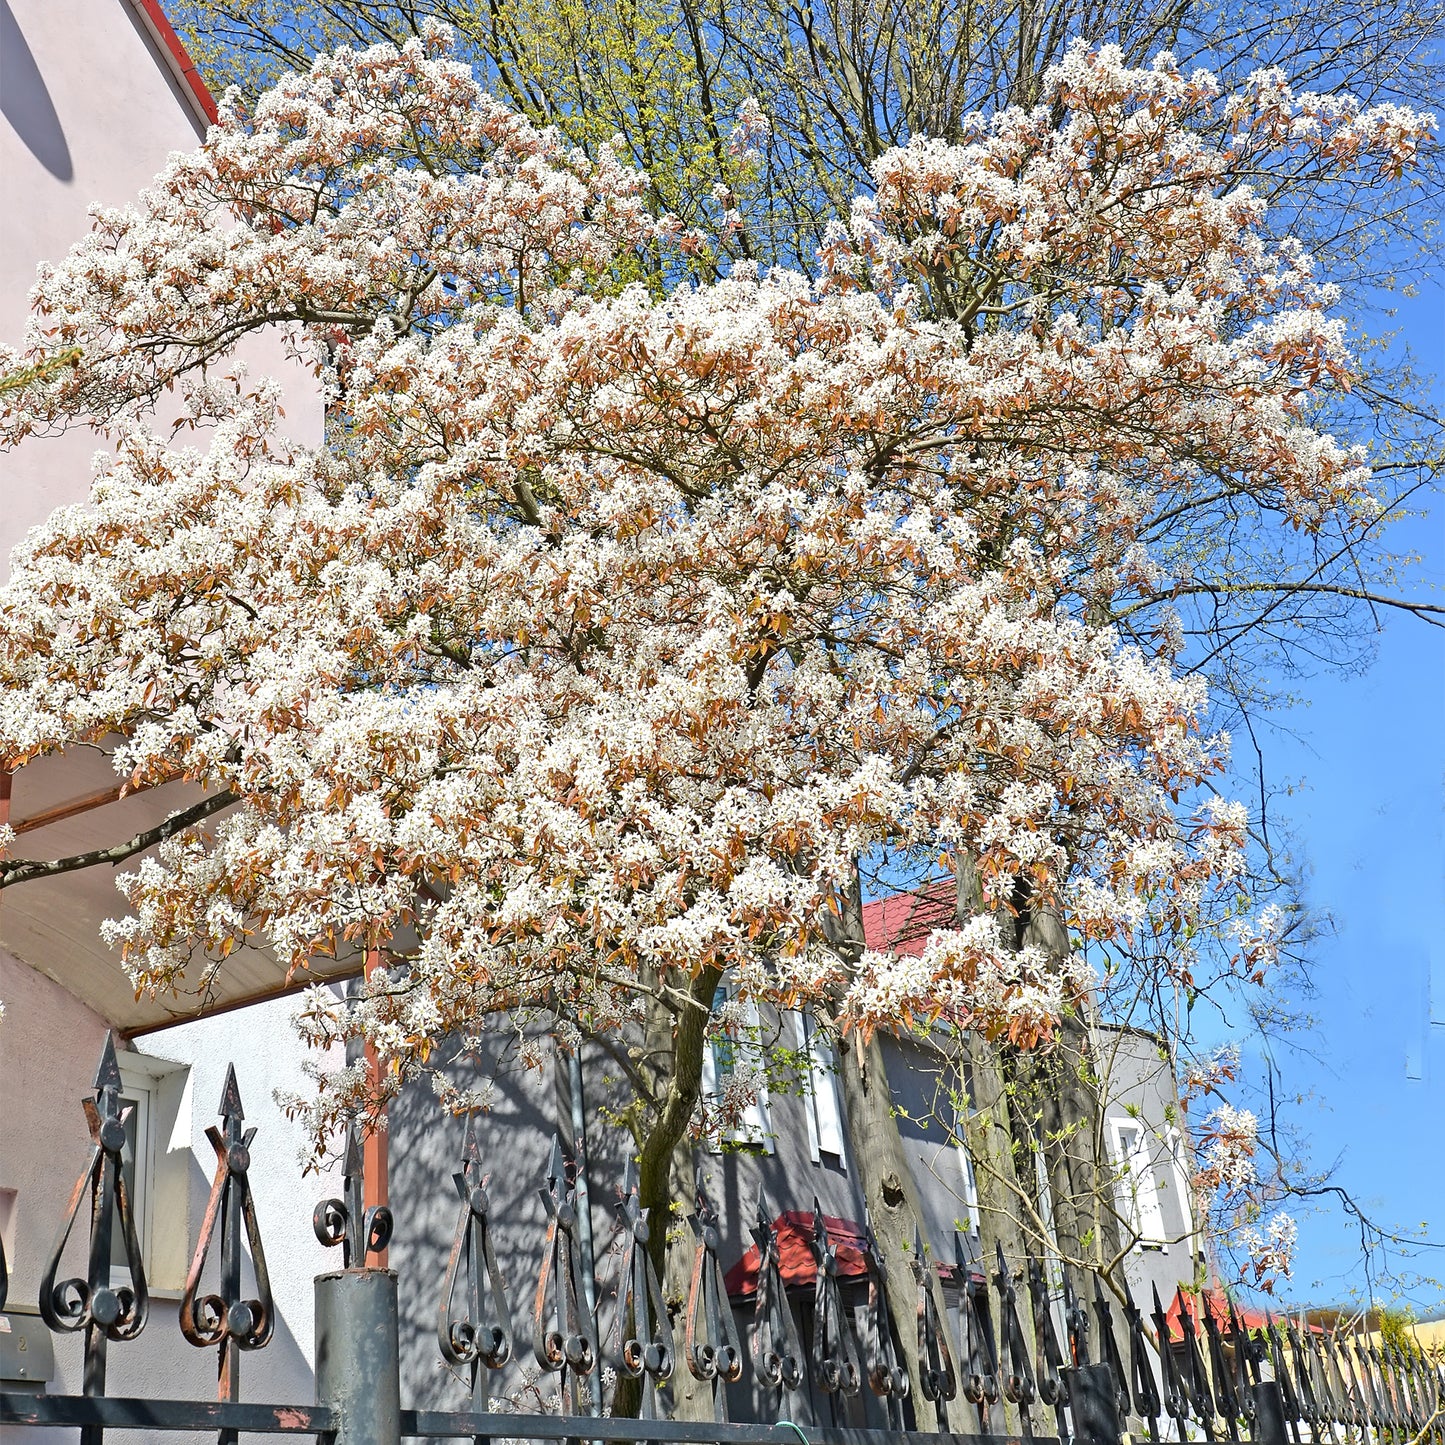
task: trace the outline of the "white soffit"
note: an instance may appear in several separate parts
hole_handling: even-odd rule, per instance
[[[360,955],[316,960],[313,968],[288,980],[283,966],[263,947],[245,947],[232,952],[209,981],[201,983],[206,960],[197,958],[176,992],[137,998],[116,951],[99,937],[103,919],[122,915],[128,906],[115,886],[116,875],[133,867],[141,854],[118,865],[105,864],[14,885],[0,892],[0,946],[20,961],[52,979],[124,1033],[143,1032],[288,992],[312,983],[353,976],[360,971]],[[114,800],[119,781],[108,757],[94,749],[77,749],[59,757],[39,758],[13,775],[10,822],[18,831],[11,856],[29,859],[56,859],[119,844],[203,799],[203,789],[178,782]],[[25,826],[41,816],[53,819],[38,826]]]

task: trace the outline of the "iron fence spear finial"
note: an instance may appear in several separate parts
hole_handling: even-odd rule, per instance
[[[239,1400],[239,1351],[261,1349],[272,1339],[274,1312],[265,1257],[249,1185],[250,1147],[256,1129],[243,1130],[244,1112],[233,1066],[228,1065],[218,1110],[223,1127],[209,1126],[206,1134],[217,1156],[216,1170],[197,1245],[190,1264],[179,1312],[180,1331],[190,1344],[218,1348],[217,1395],[222,1402]],[[218,1232],[221,1240],[219,1293],[198,1295],[207,1256]],[[242,1230],[250,1246],[257,1289],[255,1298],[243,1297],[241,1280]],[[236,1431],[223,1429],[218,1437],[220,1445],[235,1445]]]
[[[48,1328],[62,1332],[85,1331],[84,1393],[90,1397],[104,1394],[107,1342],[135,1339],[147,1321],[149,1298],[129,1187],[125,1179],[123,1155],[133,1106],[121,1105],[122,1082],[112,1034],[107,1034],[94,1080],[95,1098],[82,1100],[93,1147],[86,1165],[78,1178],[39,1285],[38,1307]],[[92,1203],[86,1276],[56,1281],[64,1251],[88,1193]],[[113,1227],[119,1223],[128,1285],[112,1285]],[[83,1445],[101,1440],[100,1426],[86,1426],[82,1432]]]
[[[696,1191],[697,1208],[689,1221],[697,1237],[686,1315],[684,1357],[695,1380],[713,1384],[714,1414],[719,1421],[727,1420],[726,1385],[742,1378],[743,1359],[735,1320],[729,1303],[719,1256],[721,1242],[717,1227],[718,1219],[703,1189]]]
[[[218,1111],[223,1127],[208,1126],[207,1137],[217,1156],[216,1171],[180,1306],[180,1326],[185,1339],[199,1347],[234,1345],[237,1349],[252,1350],[264,1347],[273,1335],[274,1313],[265,1258],[249,1184],[250,1146],[257,1130],[243,1128],[244,1113],[233,1066],[228,1068]],[[221,1239],[220,1293],[198,1294],[204,1266],[218,1231]],[[255,1299],[241,1296],[241,1237],[243,1230],[250,1248],[257,1288]]]
[[[1008,1365],[1003,1377],[1003,1390],[1006,1398],[1018,1406],[1027,1433],[1030,1429],[1029,1408],[1038,1395],[1017,1306],[1017,1294],[1014,1279],[1007,1263],[1001,1240],[995,1239],[996,1269],[993,1281],[999,1300],[1000,1331],[1007,1351]]]
[[[1112,1309],[1099,1276],[1096,1272],[1093,1276],[1094,1292],[1094,1308],[1099,1331],[1099,1353],[1101,1362],[1109,1367],[1113,1378],[1116,1401],[1121,1417],[1126,1417],[1130,1409],[1130,1390],[1113,1325]]]
[[[657,1417],[657,1388],[672,1375],[674,1342],[665,1301],[647,1245],[650,1238],[648,1211],[641,1208],[635,1164],[628,1159],[618,1206],[624,1233],[624,1244],[620,1260],[614,1317],[607,1344],[607,1359],[621,1372],[634,1379],[645,1376],[641,1408],[642,1418],[652,1419]]]
[[[999,1398],[997,1353],[986,1283],[974,1278],[960,1232],[954,1231],[954,1259],[956,1275],[961,1285],[968,1370],[965,1376],[964,1395],[978,1408],[981,1428],[987,1427],[990,1408]]]
[[[867,1329],[864,1368],[870,1388],[880,1397],[901,1402],[909,1393],[908,1374],[899,1361],[889,1302],[886,1271],[872,1227],[871,1219],[865,1207],[865,1264],[868,1280]]]
[[[750,1232],[759,1252],[759,1270],[751,1344],[755,1378],[766,1388],[796,1389],[802,1382],[801,1352],[781,1276],[779,1250],[766,1196],[760,1187],[757,1199],[755,1222]]]
[[[917,1290],[917,1337],[921,1392],[934,1406],[937,1426],[940,1431],[949,1430],[948,1403],[957,1397],[958,1379],[946,1332],[943,1327],[934,1297],[934,1279],[926,1257],[920,1230],[915,1226],[911,1264]]]
[[[1158,1442],[1158,1420],[1161,1413],[1161,1401],[1154,1373],[1148,1359],[1148,1345],[1142,1322],[1142,1314],[1125,1279],[1124,1284],[1124,1309],[1129,1334],[1130,1378],[1135,1412],[1147,1421],[1151,1442]],[[1159,1345],[1161,1352],[1167,1348],[1167,1339],[1161,1338]]]
[[[344,1269],[365,1268],[367,1255],[385,1250],[393,1235],[394,1223],[391,1211],[383,1205],[364,1207],[364,1158],[359,1124],[354,1119],[348,1127],[343,1167],[343,1199],[329,1198],[318,1203],[313,1213],[313,1230],[319,1242],[328,1247],[342,1246]]]
[[[1175,1421],[1180,1441],[1185,1441],[1185,1422],[1189,1412],[1189,1399],[1182,1372],[1172,1347],[1171,1334],[1166,1312],[1162,1304],[1157,1285],[1151,1285],[1153,1300],[1152,1318],[1155,1325],[1164,1387],[1163,1402],[1165,1413]]]
[[[576,1237],[577,1205],[575,1186],[569,1186],[559,1137],[554,1135],[547,1168],[545,1186],[539,1193],[549,1217],[533,1311],[533,1353],[539,1367],[549,1373],[561,1372],[574,1409],[581,1409],[581,1381],[596,1368],[598,1353],[596,1326],[588,1306],[581,1277],[579,1244]]]

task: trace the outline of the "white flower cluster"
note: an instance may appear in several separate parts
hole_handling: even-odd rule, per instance
[[[1264,1285],[1279,1277],[1290,1278],[1297,1246],[1298,1229],[1294,1219],[1282,1211],[1277,1211],[1270,1218],[1262,1231],[1253,1227],[1242,1228],[1236,1235],[1237,1243],[1245,1250],[1254,1286]]]
[[[1200,1160],[1200,1178],[1204,1187],[1228,1194],[1247,1190],[1257,1182],[1256,1154],[1258,1149],[1258,1119],[1252,1111],[1239,1109],[1222,1103],[1206,1118]]]
[[[1202,734],[1203,685],[1098,622],[1116,602],[1171,583],[1148,527],[1226,474],[1306,526],[1361,497],[1360,458],[1314,428],[1314,393],[1345,379],[1350,361],[1303,258],[1263,242],[1259,197],[1218,183],[1227,159],[1197,120],[1219,97],[1208,76],[1126,68],[1115,50],[1072,49],[1037,108],[977,121],[961,145],[921,140],[879,158],[875,194],[829,235],[822,280],[743,267],[713,284],[653,290],[590,283],[682,238],[647,214],[639,178],[607,148],[593,162],[487,97],[432,30],[412,45],[329,56],[218,126],[129,208],[96,212],[93,232],[39,279],[25,361],[75,346],[83,360],[7,393],[0,444],[89,417],[114,426],[89,505],[60,512],[22,546],[0,598],[0,749],[8,762],[119,735],[118,769],[137,785],[184,777],[237,801],[205,825],[180,832],[120,879],[130,911],[110,927],[138,987],[169,988],[259,941],[302,975],[316,955],[363,948],[385,956],[354,1009],[308,995],[301,1027],[325,1048],[363,1031],[401,1077],[438,1044],[497,1010],[555,1010],[613,1029],[637,1019],[641,994],[731,968],[745,997],[846,999],[839,1022],[866,1030],[949,1014],[1029,1044],[1089,982],[1080,957],[1010,947],[999,925],[1020,885],[1086,942],[1152,923],[1185,932],[1207,893],[1242,867],[1243,810],[1215,803],[1190,819],[1185,800],[1226,762],[1227,738]],[[984,884],[985,914],[933,935],[918,956],[865,955],[839,928],[857,859],[880,847],[971,858]],[[1425,121],[1281,98],[1272,82],[1231,111],[1239,146],[1409,150]],[[331,402],[328,445],[310,450],[287,439],[275,386],[218,364],[237,336],[280,325],[325,372]],[[984,235],[1007,295],[1035,293],[1044,270],[1064,295],[989,324],[927,319],[919,300],[940,272],[966,270]],[[163,391],[210,434],[206,449],[182,448],[143,419]],[[1220,1179],[1244,1178],[1241,1119],[1219,1121]],[[741,111],[735,146],[763,144],[767,121],[754,103]],[[1284,113],[1309,117],[1308,135],[1276,135]],[[1276,919],[1241,941],[1262,959]],[[1132,291],[1115,284],[1120,253],[1137,272]]]
[[[1191,1062],[1184,1068],[1180,1084],[1180,1091],[1186,1102],[1201,1095],[1216,1094],[1224,1084],[1233,1082],[1238,1076],[1241,1064],[1241,1055],[1237,1045],[1224,1043],[1202,1059]]]

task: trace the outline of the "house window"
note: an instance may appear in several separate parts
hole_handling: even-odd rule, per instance
[[[160,1295],[182,1289],[189,1260],[189,1174],[193,1160],[190,1136],[188,1066],[132,1052],[120,1052],[117,1059],[122,1081],[121,1106],[130,1109],[121,1161],[137,1237],[149,1284]],[[111,1265],[117,1269],[125,1267],[125,1239],[117,1214],[111,1233]]]
[[[1130,1119],[1113,1120],[1113,1128],[1116,1162],[1119,1170],[1116,1185],[1122,1215],[1136,1236],[1141,1247],[1167,1251],[1167,1239],[1156,1175],[1151,1161],[1148,1135],[1142,1122]]]
[[[795,1009],[791,1013],[799,1052],[805,1056],[808,1070],[807,1095],[805,1110],[812,1163],[821,1163],[826,1158],[846,1170],[845,1129],[835,1056],[827,1036],[804,1011]]]
[[[124,1091],[119,1101],[124,1120],[125,1140],[121,1157],[121,1172],[143,1261],[150,1262],[149,1242],[153,1232],[150,1215],[153,1207],[155,1163],[151,1141],[153,1090],[133,1077],[124,1081]],[[126,1263],[126,1243],[118,1207],[111,1231],[111,1263],[113,1267],[124,1267]]]
[[[709,1135],[709,1148],[718,1153],[724,1144],[758,1147],[771,1155],[773,1147],[769,1116],[769,1099],[763,1070],[764,1058],[761,1042],[761,1020],[756,1003],[750,1000],[743,1002],[738,1020],[724,1028],[716,1018],[733,995],[725,984],[714,995],[714,1015],[708,1049],[704,1052],[702,1085],[704,1096],[716,1106],[726,1094],[730,1077],[745,1073],[755,1094],[742,1110],[734,1127]]]

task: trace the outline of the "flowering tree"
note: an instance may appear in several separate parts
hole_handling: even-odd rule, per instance
[[[243,946],[266,945],[293,968],[348,944],[384,959],[348,1020],[320,993],[308,1013],[317,1032],[363,1030],[399,1082],[487,1014],[542,1002],[598,1033],[664,1026],[676,1053],[642,1157],[644,1204],[666,1203],[667,1163],[694,1110],[707,1008],[725,970],[745,997],[817,1002],[857,1039],[842,1065],[850,1103],[865,1096],[875,1031],[948,1017],[1025,1049],[1050,1039],[1091,981],[1076,952],[1018,932],[1021,910],[1092,942],[1122,937],[1145,921],[1182,930],[1243,865],[1243,809],[1196,793],[1224,764],[1227,739],[1201,733],[1204,688],[1173,665],[1180,638],[1166,619],[1127,642],[1111,621],[1123,604],[1179,587],[1170,522],[1248,497],[1300,532],[1379,513],[1365,458],[1319,425],[1319,406],[1351,377],[1342,327],[1301,248],[1265,239],[1265,202],[1237,177],[1292,152],[1346,172],[1404,168],[1429,127],[1410,112],[1295,95],[1271,72],[1226,98],[1212,79],[1077,46],[1048,78],[1040,106],[977,119],[957,145],[918,140],[881,158],[873,190],[830,230],[818,279],[742,266],[710,286],[641,284],[646,258],[699,239],[641,204],[641,178],[608,153],[590,161],[488,98],[432,30],[420,42],[325,57],[244,112],[234,102],[198,153],[176,158],[133,208],[97,213],[93,233],[40,279],[31,336],[0,365],[24,377],[2,400],[5,442],[91,418],[114,439],[86,506],[63,510],[20,547],[0,602],[0,747],[11,766],[81,742],[113,747],[117,771],[135,787],[186,777],[207,792],[181,823],[110,852],[141,859],[120,881],[131,910],[108,927],[138,988],[178,988]],[[864,948],[856,870],[878,848],[934,857],[977,880],[976,907],[912,959]],[[326,446],[288,441],[273,385],[227,362],[240,336],[283,327],[329,389]],[[903,1260],[886,1148],[862,1162],[886,1257]],[[360,1082],[348,1074],[323,1091],[319,1125],[357,1106]],[[93,860],[0,861],[6,887]],[[152,417],[162,397],[182,420],[168,433]],[[761,121],[748,114],[733,141],[745,149]]]

